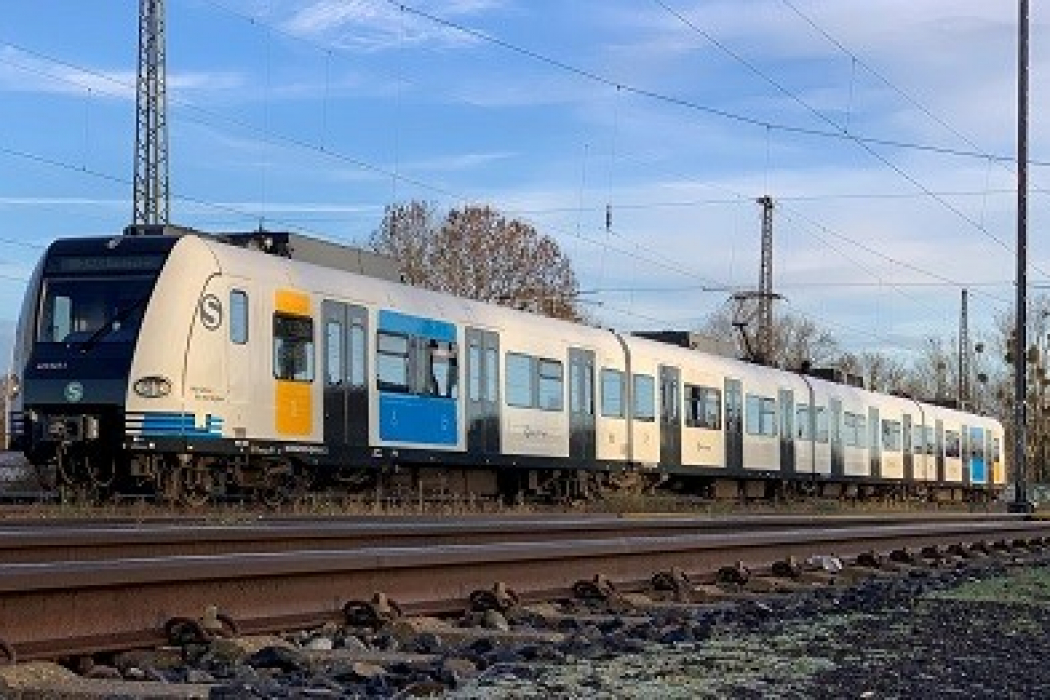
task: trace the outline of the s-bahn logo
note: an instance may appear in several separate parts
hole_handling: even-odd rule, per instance
[[[203,297],[199,305],[199,311],[202,323],[206,329],[214,331],[221,325],[222,319],[222,303],[214,294],[208,294]]]
[[[76,403],[82,400],[84,393],[83,385],[80,382],[74,381],[67,384],[64,390],[64,395],[66,400],[71,403]]]

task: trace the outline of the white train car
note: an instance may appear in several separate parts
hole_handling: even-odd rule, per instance
[[[210,236],[177,229],[173,234],[61,240],[50,246],[30,283],[19,323],[14,359],[21,387],[11,410],[16,445],[38,465],[55,465],[63,482],[96,488],[149,489],[194,503],[230,490],[253,490],[269,500],[321,483],[361,487],[451,489],[473,493],[545,492],[571,496],[616,483],[628,472],[712,495],[919,493],[953,498],[987,495],[1003,482],[1001,425],[989,418],[678,347],[670,344],[440,294],[352,272],[342,267],[290,259],[288,244],[274,245],[273,234]]]

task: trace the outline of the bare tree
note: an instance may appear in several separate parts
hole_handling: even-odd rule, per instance
[[[790,370],[799,370],[805,361],[818,366],[832,364],[839,355],[839,347],[831,332],[819,326],[811,319],[789,312],[775,314],[773,327],[774,349],[772,364]],[[748,350],[744,345],[740,330],[734,326],[733,310],[728,306],[724,306],[709,317],[702,330],[705,334],[722,338],[732,338],[737,347],[738,355],[745,356]]]
[[[839,365],[844,371],[861,376],[864,380],[865,387],[875,391],[887,392],[902,390],[908,385],[909,373],[907,366],[899,360],[882,352],[874,351],[866,351],[858,354],[846,353],[839,359]]]
[[[578,283],[571,265],[555,240],[539,232],[528,223],[508,218],[489,206],[470,205],[453,209],[441,218],[432,204],[415,201],[388,206],[379,229],[374,232],[370,242],[373,250],[398,258],[407,283],[470,298],[535,311],[559,318],[581,321],[582,315],[577,308]]]

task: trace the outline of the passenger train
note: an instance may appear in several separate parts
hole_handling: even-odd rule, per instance
[[[122,236],[60,239],[50,245],[32,276],[18,323],[14,353],[13,446],[69,487],[145,492],[192,504],[223,494],[249,493],[273,503],[307,489],[334,488],[456,492],[484,495],[588,496],[601,490],[660,484],[710,496],[749,497],[801,494],[987,498],[1004,484],[1003,427],[991,418],[799,373],[770,368],[628,334],[437,293],[354,271],[334,245],[291,234],[258,233],[211,235],[179,227],[129,227]]]

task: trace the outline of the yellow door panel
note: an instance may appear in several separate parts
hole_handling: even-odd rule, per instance
[[[276,394],[275,398],[276,412],[276,432],[283,436],[309,436],[312,431],[312,411],[311,384],[307,383],[276,380]]]

